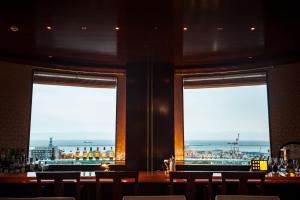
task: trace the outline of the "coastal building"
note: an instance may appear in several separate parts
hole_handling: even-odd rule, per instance
[[[59,158],[59,151],[58,147],[53,145],[53,138],[50,138],[49,141],[49,145],[47,146],[36,146],[31,148],[33,149],[29,149],[29,160],[33,161],[40,160],[50,160],[54,158]]]

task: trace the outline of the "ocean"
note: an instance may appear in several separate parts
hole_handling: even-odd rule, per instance
[[[233,146],[232,144],[228,144],[233,141],[221,140],[218,141],[214,140],[187,140],[184,142],[185,150],[197,150],[201,151],[201,150],[205,151],[218,150],[231,150]],[[242,152],[253,152],[268,153],[270,148],[270,143],[267,141],[239,141],[239,150]]]
[[[65,150],[65,152],[69,152],[70,150],[75,151],[78,146],[81,152],[85,146],[88,151],[92,147],[94,151],[98,146],[102,151],[104,146],[108,151],[112,147],[115,151],[115,140],[57,140],[53,139],[53,145]],[[207,151],[214,150],[228,150],[232,149],[232,145],[230,144],[231,140],[218,140],[220,141],[212,140],[187,140],[184,142],[185,150],[203,150]],[[240,141],[239,148],[240,152],[253,152],[268,153],[269,149],[270,149],[270,145],[268,141]],[[30,140],[30,148],[37,146],[49,146],[49,140]]]

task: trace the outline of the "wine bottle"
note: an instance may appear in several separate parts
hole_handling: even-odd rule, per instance
[[[107,148],[103,147],[102,158],[104,160],[106,160],[107,157],[106,152],[107,154],[106,150],[106,149]]]
[[[87,154],[86,147],[84,147],[83,154],[82,153],[83,157],[82,155],[84,161],[85,160],[87,159]]]
[[[89,156],[89,160],[93,160],[93,154],[92,147],[90,147]]]
[[[114,152],[112,146],[109,153],[109,158],[110,160],[114,160]]]
[[[51,160],[55,160],[56,158],[55,154],[55,150],[56,149],[52,148],[51,155]]]
[[[71,160],[72,160],[74,156],[72,150],[70,150],[70,152],[68,154],[68,159]]]
[[[81,159],[80,158],[80,151],[78,146],[75,154],[76,161],[77,160]]]
[[[66,155],[64,150],[62,150],[61,154],[61,158],[62,160],[66,159]]]
[[[100,151],[98,146],[97,149],[95,153],[95,159],[98,160],[100,159]]]

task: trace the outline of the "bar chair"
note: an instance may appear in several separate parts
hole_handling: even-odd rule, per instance
[[[6,197],[0,197],[0,200],[75,200],[75,198],[71,197],[34,197],[22,198]]]
[[[163,196],[125,196],[124,195],[123,200],[186,200],[185,196],[181,195],[165,195]]]
[[[217,195],[215,199],[216,200],[280,200],[279,196],[256,196],[240,195]]]
[[[222,193],[223,195],[227,194],[227,186],[229,183],[230,182],[237,181],[238,183],[238,189],[237,194],[242,195],[240,194],[247,195],[248,193],[248,185],[249,181],[253,180],[258,180],[259,182],[258,186],[259,188],[259,194],[262,195],[264,194],[264,188],[265,176],[265,172],[261,172],[257,171],[258,172],[222,172]]]
[[[54,181],[54,194],[56,197],[60,197],[64,196],[64,185],[63,181],[66,180],[71,180],[75,181],[76,187],[76,195],[75,193],[76,200],[80,200],[80,172],[69,172],[63,171],[65,172],[37,172],[36,175],[37,180],[38,188],[37,192],[38,196],[42,196],[42,186],[44,181]]]
[[[96,180],[96,198],[97,200],[101,199],[101,180],[106,179],[112,179],[113,181],[112,190],[113,188],[113,200],[121,200],[122,196],[122,180],[126,179],[133,179],[134,181],[134,195],[137,195],[138,193],[138,171],[97,171],[95,172]]]
[[[186,181],[186,187],[185,191],[187,199],[188,200],[194,200],[195,198],[195,183],[196,179],[206,180],[207,182],[207,193],[206,198],[209,200],[211,200],[212,192],[212,177],[213,173],[212,172],[196,171],[177,171],[173,172],[169,172],[170,178],[170,194],[173,195],[174,193],[174,179],[185,179]]]

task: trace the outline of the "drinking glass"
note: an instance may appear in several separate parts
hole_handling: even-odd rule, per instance
[[[296,159],[295,162],[295,170],[296,172],[300,172],[300,160],[298,159]]]
[[[278,158],[276,157],[271,160],[273,160],[272,165],[272,171],[273,173],[277,173],[278,171],[279,165]]]
[[[286,173],[286,171],[287,161],[286,161],[282,158],[280,158],[279,172],[280,171]]]
[[[274,159],[271,157],[269,157],[268,162],[268,172],[272,172],[273,171]]]

